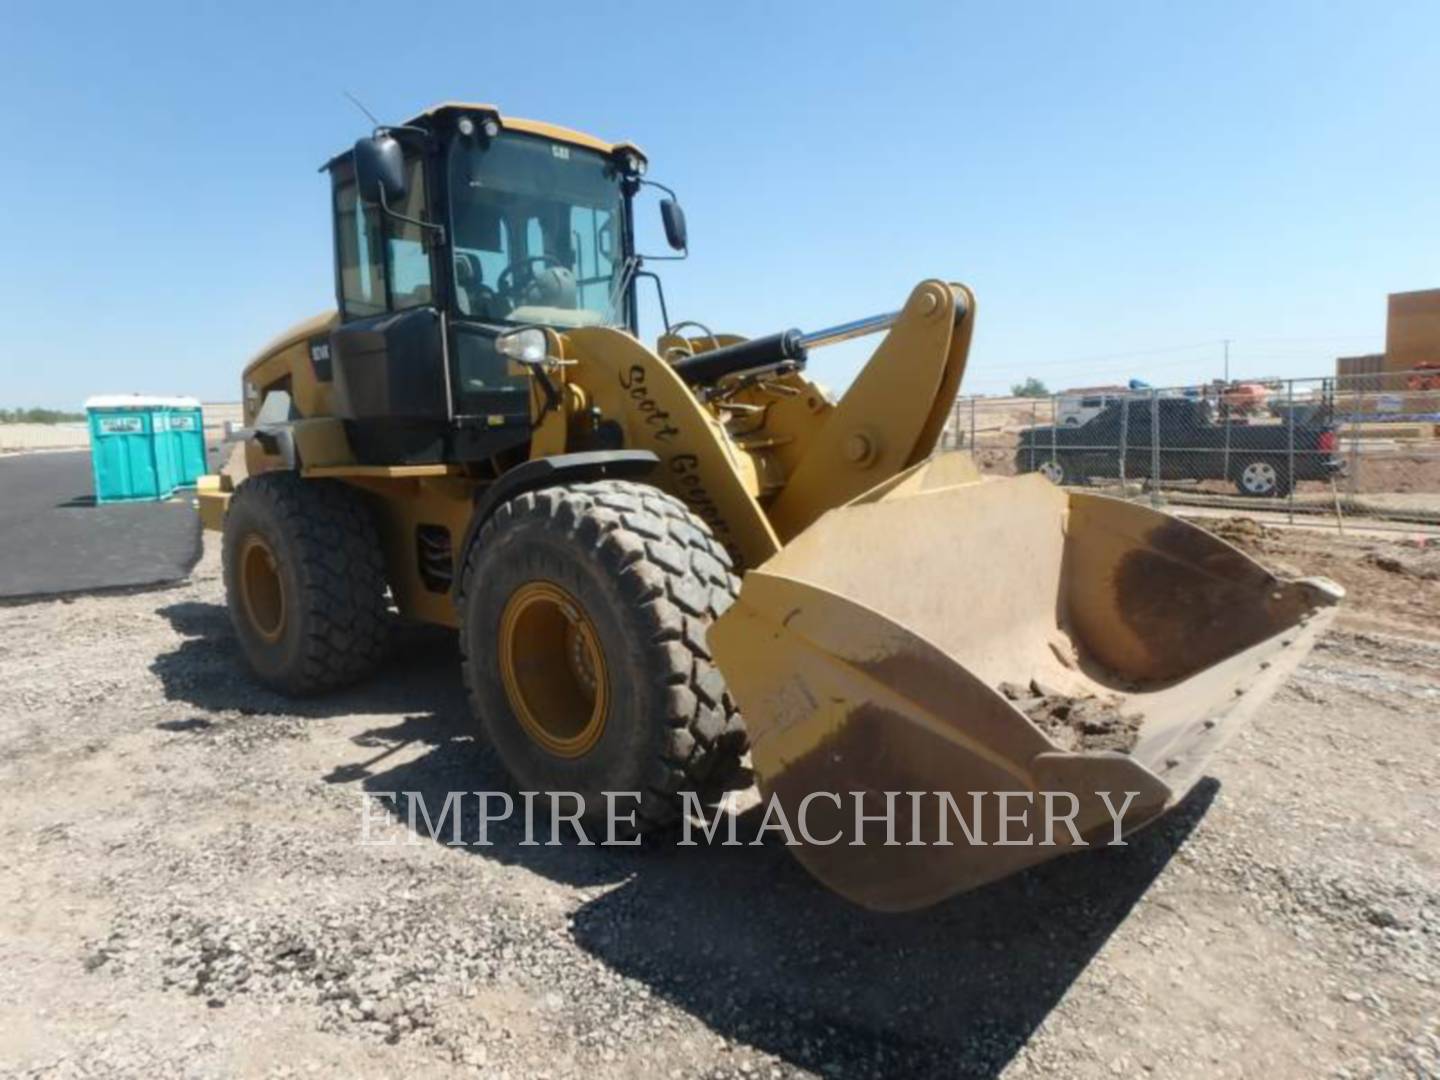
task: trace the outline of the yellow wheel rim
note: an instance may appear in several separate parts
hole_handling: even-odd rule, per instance
[[[518,587],[508,600],[501,617],[499,660],[501,677],[510,706],[528,735],[547,751],[559,757],[578,758],[593,748],[604,731],[608,708],[608,681],[604,656],[595,627],[586,613],[567,591],[548,581],[532,581]]]
[[[246,537],[241,547],[239,559],[239,580],[243,609],[250,626],[265,641],[271,643],[278,641],[284,632],[286,619],[286,597],[276,558],[267,541],[259,535],[252,533]]]

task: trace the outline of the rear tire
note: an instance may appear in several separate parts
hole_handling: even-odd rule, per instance
[[[741,780],[740,758],[748,746],[740,716],[707,647],[707,627],[731,604],[740,586],[729,557],[707,527],[678,500],[648,485],[623,481],[597,481],[525,492],[504,504],[484,523],[465,556],[459,607],[464,677],[473,713],[519,790],[577,792],[584,801],[584,820],[594,831],[607,820],[606,792],[640,792],[640,800],[616,799],[617,818],[636,811],[635,832],[651,831],[678,820],[685,790],[708,806]]]
[[[223,573],[230,617],[245,660],[260,682],[287,694],[304,695],[338,688],[370,675],[383,660],[390,636],[383,554],[371,514],[357,491],[332,481],[302,479],[292,472],[275,472],[246,479],[232,497],[225,518],[222,545]]]
[[[1233,479],[1240,494],[1248,497],[1265,498],[1283,498],[1289,495],[1291,486],[1282,469],[1266,458],[1258,458],[1241,461],[1235,465]]]

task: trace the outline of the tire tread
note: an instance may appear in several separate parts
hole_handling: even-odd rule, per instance
[[[479,556],[504,531],[534,517],[578,547],[594,547],[605,570],[615,579],[621,596],[640,613],[647,634],[645,669],[655,688],[655,722],[669,729],[656,758],[646,769],[647,783],[637,815],[638,832],[647,832],[668,826],[680,818],[682,791],[692,791],[709,806],[743,778],[741,757],[749,747],[742,719],[706,644],[705,630],[733,601],[741,586],[730,557],[706,525],[679,500],[650,485],[622,480],[599,480],[524,492],[500,506],[481,527],[464,557],[457,608],[464,613]],[[482,711],[477,658],[470,655],[462,632],[462,669],[471,707],[478,717]]]
[[[285,692],[298,695],[319,693],[354,683],[375,670],[383,662],[390,643],[393,624],[386,600],[385,560],[372,515],[356,491],[332,480],[306,480],[291,472],[271,472],[248,478],[237,489],[230,509],[252,503],[260,516],[272,519],[293,550],[301,586],[299,605],[302,633],[299,663],[282,677],[268,680]],[[224,579],[232,582],[233,543],[223,545]],[[242,618],[233,599],[230,605],[232,620]]]

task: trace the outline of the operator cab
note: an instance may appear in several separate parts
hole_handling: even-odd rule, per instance
[[[352,447],[369,464],[481,461],[526,447],[532,428],[530,374],[496,350],[497,336],[525,325],[561,330],[600,325],[637,333],[634,284],[641,263],[634,250],[632,209],[645,167],[645,157],[630,143],[611,144],[549,124],[504,118],[491,106],[446,104],[396,126],[383,127],[325,166],[332,177],[338,322],[329,339],[336,414],[345,420]],[[685,248],[683,215],[670,199],[662,209],[671,246]]]

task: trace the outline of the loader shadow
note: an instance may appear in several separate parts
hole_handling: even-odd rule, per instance
[[[408,793],[412,793],[437,815],[450,791],[514,791],[513,786],[489,748],[476,738],[461,680],[458,649],[454,633],[426,625],[402,628],[389,661],[371,678],[351,688],[307,698],[287,697],[258,683],[242,662],[226,608],[218,604],[186,601],[158,609],[182,638],[176,647],[152,660],[151,671],[161,680],[165,697],[217,715],[169,723],[163,731],[202,735],[224,721],[225,714],[292,717],[307,722],[358,715],[395,717],[394,722],[377,725],[351,738],[355,757],[337,763],[320,778],[330,784],[361,784],[383,801],[385,792],[397,793],[386,805],[398,819],[408,821]],[[522,847],[520,826],[499,822],[489,830],[495,858],[518,850],[525,865],[568,885],[618,880],[630,872],[624,859],[577,860],[567,847]],[[466,844],[474,844],[479,830],[477,807],[467,804],[463,836]],[[403,765],[392,764],[400,756],[408,758]]]
[[[517,819],[491,823],[481,847],[476,808],[468,805],[460,820],[461,845],[449,850],[525,867],[563,884],[617,884],[573,913],[570,932],[580,948],[694,1016],[720,1035],[824,1076],[996,1076],[1023,1047],[1203,818],[1220,785],[1207,778],[1168,816],[1130,839],[1128,845],[1063,858],[919,913],[886,916],[864,911],[825,891],[777,842],[750,847],[759,813],[742,814],[736,829],[743,846],[676,847],[674,836],[637,848],[546,846],[548,824],[536,826],[537,846],[524,845],[523,824]],[[449,738],[438,720],[431,752],[363,780],[372,795],[411,791],[437,808],[448,791],[505,790],[503,774],[484,748],[473,740]],[[403,798],[385,803],[399,822],[407,822]]]
[[[303,698],[285,696],[258,683],[242,661],[226,608],[219,604],[186,601],[158,609],[183,639],[175,648],[154,658],[149,668],[161,681],[166,698],[213,712],[237,712],[243,715],[272,715],[316,719],[362,714],[391,714],[409,716],[428,732],[428,722],[443,716],[460,722],[467,713],[459,676],[458,652],[453,632],[429,626],[408,626],[399,631],[392,658],[370,678],[355,686],[332,693]]]

